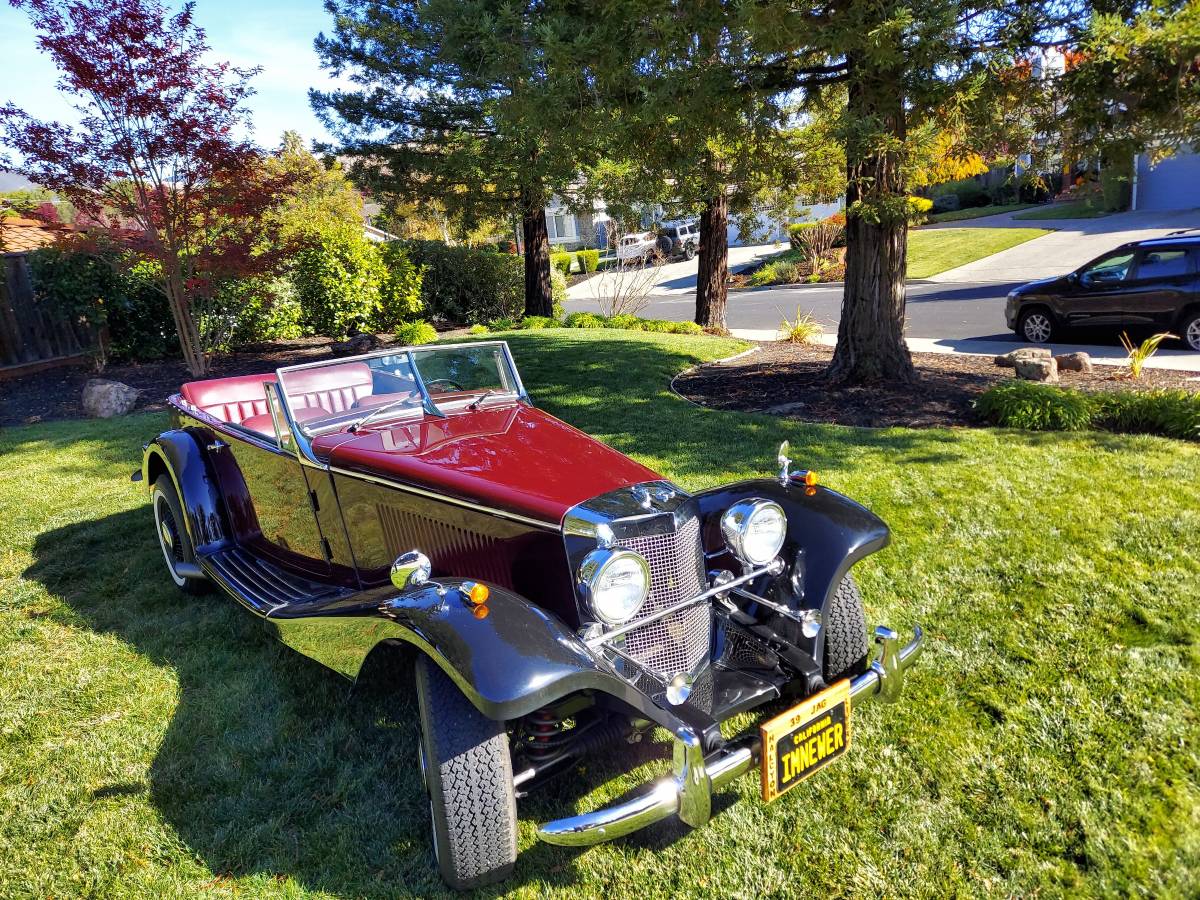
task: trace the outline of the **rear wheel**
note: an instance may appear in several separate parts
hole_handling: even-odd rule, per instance
[[[430,802],[434,853],[444,880],[455,889],[471,889],[505,879],[511,872],[517,856],[517,822],[515,796],[508,739],[503,723],[490,720],[478,712],[457,687],[429,658],[423,655],[417,660],[416,679],[422,734],[419,759]]]
[[[194,549],[186,529],[183,512],[174,483],[168,474],[163,474],[155,481],[151,493],[151,500],[156,532],[168,570],[173,582],[184,592],[195,595],[206,593],[211,585],[206,579],[186,578],[178,573],[177,567],[180,563],[195,564]]]
[[[828,685],[842,679],[858,675],[865,671],[869,651],[865,611],[861,595],[853,578],[847,575],[840,584],[829,607],[824,629],[825,643],[823,666],[823,676]]]
[[[696,256],[696,248],[694,244],[689,242],[685,245],[684,252],[685,258],[690,261]]]
[[[1200,309],[1185,313],[1180,325],[1180,336],[1187,347],[1194,351],[1200,351]]]
[[[1022,313],[1019,319],[1017,331],[1019,338],[1034,343],[1046,343],[1052,340],[1055,330],[1055,323],[1052,315],[1047,310],[1040,308],[1035,308]]]

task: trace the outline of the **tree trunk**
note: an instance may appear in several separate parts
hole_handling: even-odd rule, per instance
[[[522,202],[522,231],[524,251],[525,316],[550,316],[554,315],[550,271],[549,239],[544,205],[539,197],[528,196]]]
[[[698,262],[695,322],[705,328],[723,332],[727,331],[726,320],[728,268],[728,205],[726,193],[722,191],[708,199],[700,218],[700,242]]]
[[[850,62],[849,118],[852,123],[875,122],[886,134],[851,142],[847,149],[848,179],[847,195],[846,268],[842,308],[836,348],[827,376],[834,382],[855,384],[874,381],[911,382],[916,376],[904,337],[907,224],[904,183],[898,153],[878,150],[887,138],[903,142],[906,136],[903,100],[898,73],[863,69],[853,58]],[[852,205],[862,200],[869,215],[858,215]]]
[[[208,373],[208,361],[203,351],[199,331],[192,314],[182,277],[177,267],[169,267],[163,286],[174,320],[185,364],[193,377],[202,377]]]

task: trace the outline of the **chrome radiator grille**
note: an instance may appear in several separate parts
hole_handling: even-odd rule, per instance
[[[674,533],[617,540],[616,545],[636,552],[647,558],[651,573],[651,589],[639,615],[646,616],[703,591],[703,558],[699,535],[699,518],[693,517]],[[641,628],[636,628],[626,635],[625,652],[651,670],[669,677],[679,672],[691,672],[710,650],[711,612],[709,603],[701,603]]]

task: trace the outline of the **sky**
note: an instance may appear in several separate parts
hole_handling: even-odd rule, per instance
[[[251,81],[257,92],[247,103],[252,114],[255,140],[264,147],[275,147],[286,129],[297,130],[307,143],[330,138],[309,106],[307,92],[310,87],[329,89],[335,82],[320,67],[312,44],[318,32],[331,29],[331,19],[320,0],[196,0],[195,20],[207,33],[214,58],[225,59],[240,67],[262,66],[263,71]],[[0,1],[0,103],[11,102],[37,118],[77,122],[75,111],[56,90],[57,68],[37,49],[34,32],[25,13]],[[182,3],[167,0],[169,6],[178,9]]]

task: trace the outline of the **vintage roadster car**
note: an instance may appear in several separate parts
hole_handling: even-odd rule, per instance
[[[580,846],[616,838],[673,815],[694,828],[709,820],[713,793],[757,766],[769,801],[848,750],[852,708],[871,698],[893,701],[922,643],[920,628],[905,646],[889,628],[875,628],[878,657],[871,660],[863,603],[848,569],[889,542],[888,527],[867,509],[817,483],[813,472],[789,471],[786,445],[779,450],[777,474],[690,494],[642,465],[531,405],[506,343],[494,341],[387,350],[356,358],[283,368],[274,373],[187,383],[171,400],[174,427],[147,444],[141,471],[169,576],[185,592],[222,588],[285,643],[352,680],[363,674],[368,656],[387,652],[413,665],[422,736],[416,758],[430,798],[434,855],[447,882],[463,889],[503,878],[515,864],[517,799],[583,759],[633,741],[660,725],[674,742],[673,773],[610,808],[543,823],[537,835],[549,843]],[[754,708],[772,711],[756,732],[723,738],[720,723]]]

